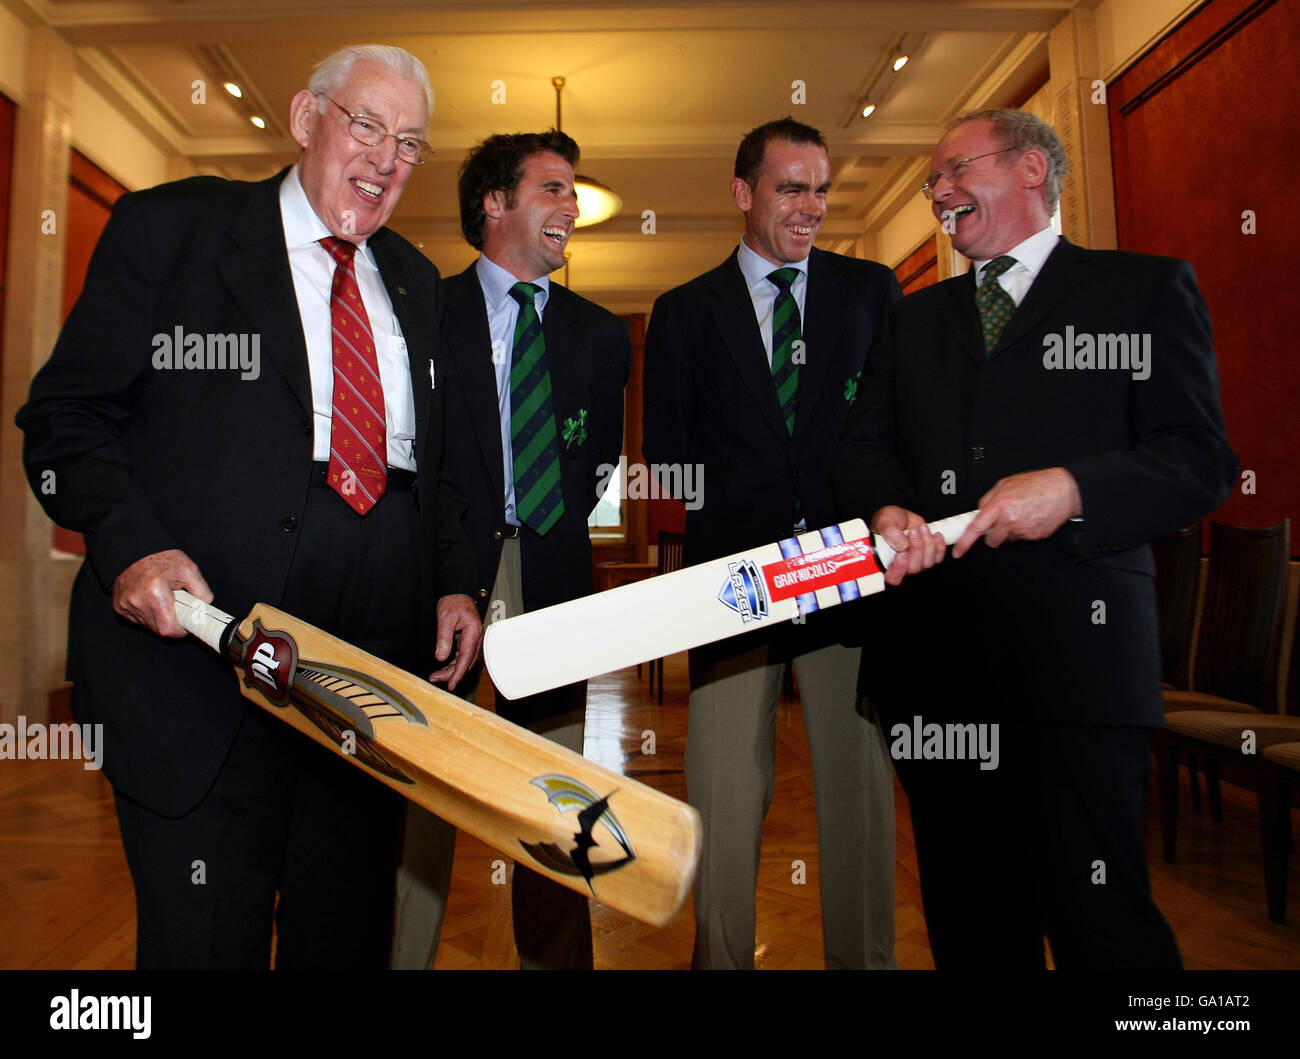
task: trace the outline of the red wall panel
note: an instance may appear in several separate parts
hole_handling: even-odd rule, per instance
[[[1229,437],[1243,468],[1256,472],[1256,494],[1235,493],[1212,517],[1221,521],[1260,526],[1300,515],[1300,463],[1292,453],[1300,390],[1296,367],[1296,223],[1287,220],[1286,185],[1300,163],[1296,90],[1300,83],[1300,4],[1292,0],[1213,0],[1182,24],[1111,85],[1108,94],[1120,249],[1184,257],[1192,262],[1212,315]],[[1243,212],[1253,210],[1256,234],[1243,233]]]

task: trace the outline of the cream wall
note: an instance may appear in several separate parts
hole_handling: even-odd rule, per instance
[[[1148,50],[1152,44],[1203,4],[1204,0],[1104,0],[1094,11],[1097,38],[1098,78],[1109,81]],[[919,194],[905,200],[904,205],[876,231],[877,260],[894,268],[938,228],[927,203]],[[1051,121],[1052,101],[1047,85],[1025,103],[1025,109]],[[964,259],[952,252],[957,271],[965,271]],[[947,275],[941,266],[940,277]]]
[[[72,91],[71,138],[74,147],[130,190],[138,190],[170,180],[169,162],[176,155],[160,148],[154,139],[144,134],[82,77],[77,76]]]
[[[0,6],[0,92],[21,105],[25,96],[26,56],[28,34],[25,26],[14,17],[4,6]]]

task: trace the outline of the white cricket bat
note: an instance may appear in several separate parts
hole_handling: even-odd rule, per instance
[[[509,699],[519,698],[676,653],[882,591],[885,586],[883,572],[895,553],[883,539],[873,541],[863,520],[856,519],[662,575],[492,623],[486,630],[484,648],[485,663],[496,688]],[[970,511],[929,524],[951,546],[978,512]]]
[[[457,697],[275,608],[260,603],[240,619],[177,589],[174,609],[182,626],[233,664],[243,695],[418,804],[530,868],[644,922],[661,927],[675,917],[689,891],[700,853],[701,827],[698,813],[689,805],[602,766]]]

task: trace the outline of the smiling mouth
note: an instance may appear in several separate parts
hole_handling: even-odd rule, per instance
[[[567,242],[568,236],[567,230],[563,228],[547,227],[542,229],[543,235],[562,246]]]
[[[945,212],[955,220],[975,211],[976,208],[974,204],[964,204]]]
[[[353,183],[356,188],[368,197],[374,199],[378,199],[384,191],[383,187],[373,183],[359,179],[354,179]]]
[[[813,231],[812,226],[792,225],[787,225],[787,230],[796,235],[801,236],[811,236]]]

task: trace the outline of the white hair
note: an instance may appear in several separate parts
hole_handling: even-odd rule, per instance
[[[381,64],[400,76],[413,80],[424,89],[427,117],[433,117],[434,95],[425,66],[417,57],[399,47],[375,44],[349,46],[332,53],[316,65],[306,89],[314,95],[339,94],[347,84],[357,63],[370,62]],[[326,104],[322,100],[318,108],[323,112]]]

